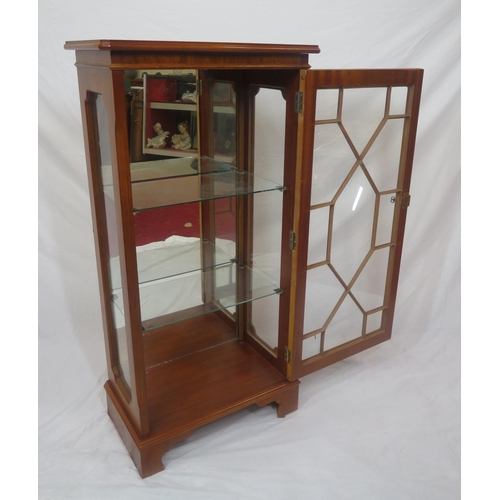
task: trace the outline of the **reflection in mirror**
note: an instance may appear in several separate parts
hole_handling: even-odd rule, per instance
[[[233,165],[236,169],[236,115],[237,95],[232,82],[214,81],[211,87],[211,96],[213,123],[213,140],[210,153],[214,159],[228,165]],[[234,257],[236,252],[236,201],[233,197],[214,201],[212,205],[214,228],[213,228],[216,244],[225,247]],[[235,312],[231,309],[230,314]]]
[[[212,107],[214,123],[213,124],[213,158],[229,164],[234,164],[236,156],[236,93],[232,83],[216,81],[212,87]]]
[[[264,283],[259,276],[236,264],[236,196],[282,188],[245,172],[236,172],[236,94],[230,82],[211,82],[209,100],[214,131],[208,134],[214,140],[207,144],[209,157],[200,156],[198,149],[198,114],[200,104],[197,93],[197,72],[190,70],[126,72],[125,92],[128,97],[131,118],[129,123],[132,193],[142,326],[148,334],[156,328],[218,310],[233,312],[235,305],[280,292],[275,280]],[[119,294],[117,298],[118,309],[124,311],[123,297]],[[244,289],[238,284],[243,282],[253,285]]]
[[[198,148],[198,115],[197,72],[191,69],[167,70],[139,70],[125,71],[125,91],[129,114],[129,143],[131,179],[134,184],[149,180],[150,186],[167,178],[193,176],[203,169],[210,170],[219,166],[199,161]],[[162,206],[151,210],[135,211],[134,224],[141,304],[142,321],[159,315],[166,310],[165,303],[172,301],[157,294],[159,284],[170,277],[203,267],[201,258],[203,246],[200,237],[200,204],[196,202],[173,206]],[[198,288],[189,292],[184,303],[180,300],[167,309],[171,311],[191,305],[202,304],[201,284]],[[169,288],[163,285],[162,294]]]
[[[135,80],[136,86],[130,86],[130,92],[136,91],[138,96],[142,91],[143,121],[142,130],[136,130],[135,124],[131,123],[131,130],[142,136],[142,159],[147,160],[154,156],[167,157],[183,157],[196,155],[198,147],[197,120],[197,75],[195,70],[165,70],[152,72],[143,71],[141,75],[142,79],[142,90],[140,80]]]
[[[211,81],[209,86],[210,94],[212,129],[209,134],[210,141],[208,154],[217,162],[231,166],[236,169],[236,116],[237,96],[233,82]],[[207,233],[202,236],[212,241],[217,249],[223,249],[225,253],[235,260],[237,234],[236,229],[237,207],[238,201],[233,197],[216,199],[203,203],[203,215],[211,222]],[[236,307],[230,304],[222,298],[221,302],[225,307],[224,311],[231,320],[235,320]],[[211,296],[213,283],[205,282],[205,297]],[[211,256],[205,252],[204,257],[206,261],[212,262]],[[215,294],[219,283],[215,283]]]

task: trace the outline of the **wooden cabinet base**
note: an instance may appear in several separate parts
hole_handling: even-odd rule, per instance
[[[279,418],[297,409],[298,379],[390,338],[395,308],[423,74],[421,69],[310,70],[308,54],[320,52],[316,45],[251,44],[109,40],[71,41],[64,46],[76,53],[109,379],[106,385],[109,413],[143,478],[163,470],[162,456],[177,442],[189,437],[198,427],[253,404],[261,406],[276,402]],[[188,135],[199,149],[174,149]],[[133,93],[142,93],[143,118],[135,101],[127,107]],[[142,241],[152,226],[154,246]],[[178,207],[191,206],[186,221]],[[135,82],[138,70],[144,79]]]
[[[162,457],[174,444],[189,437],[196,428],[229,414],[255,404],[259,406],[276,403],[278,417],[283,417],[297,409],[299,381],[289,382],[274,368],[265,361],[247,344],[235,340],[148,370],[148,403],[151,425],[150,433],[146,436],[140,436],[124,410],[110,382],[105,383],[109,413],[141,476],[145,478],[163,470]]]

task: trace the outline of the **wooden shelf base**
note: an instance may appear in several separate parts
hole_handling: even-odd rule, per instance
[[[206,349],[150,369],[147,374],[148,406],[151,430],[148,436],[139,436],[123,409],[110,381],[105,384],[108,402],[108,411],[142,477],[147,477],[163,470],[162,456],[176,443],[189,437],[196,428],[229,414],[255,404],[263,406],[274,402],[278,404],[278,417],[283,417],[297,409],[299,381],[290,382],[246,344],[236,340]]]

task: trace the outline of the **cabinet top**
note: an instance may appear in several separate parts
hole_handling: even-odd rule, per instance
[[[252,43],[210,42],[157,41],[139,40],[83,40],[79,41],[69,41],[65,43],[64,48],[68,50],[89,50],[112,51],[144,51],[183,52],[236,53],[271,53],[276,54],[319,53],[321,49],[316,45],[276,44]]]
[[[198,42],[130,40],[90,40],[86,41],[67,41],[64,48],[68,50],[75,50],[77,66],[87,67],[92,66],[108,67],[115,70],[134,69],[166,69],[170,68],[227,69],[309,69],[308,58],[309,53],[319,53],[319,47],[315,45],[299,45],[247,43]]]

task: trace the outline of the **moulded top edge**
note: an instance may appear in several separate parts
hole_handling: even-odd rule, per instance
[[[114,51],[149,51],[202,52],[218,52],[226,53],[230,52],[245,53],[319,53],[321,49],[316,45],[275,44],[255,43],[209,42],[161,41],[135,40],[83,40],[79,41],[67,41],[64,46],[65,50],[91,50]]]

